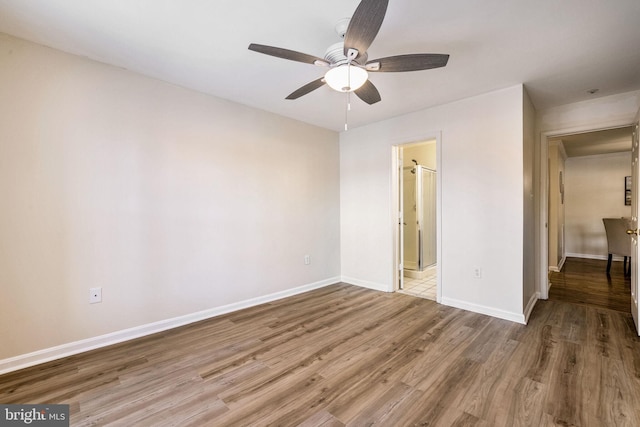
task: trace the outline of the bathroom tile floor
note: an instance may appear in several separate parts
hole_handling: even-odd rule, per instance
[[[417,279],[404,276],[404,289],[400,290],[399,292],[414,296],[436,301],[437,281],[436,268],[429,269],[428,275],[421,279]]]

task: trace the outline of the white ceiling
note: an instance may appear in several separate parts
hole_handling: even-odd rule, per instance
[[[345,95],[323,87],[295,101],[283,99],[292,91],[322,75],[322,68],[259,54],[246,49],[251,42],[291,49],[322,57],[326,48],[339,40],[333,26],[342,18],[351,16],[359,0],[327,0],[311,2],[290,0],[0,0],[0,31],[58,49],[128,69],[172,83],[338,131],[344,129]],[[370,106],[354,97],[349,117],[350,128],[522,83],[526,86],[536,108],[540,109],[607,95],[640,89],[640,0],[634,0],[390,0],[385,20],[379,33],[369,50],[369,59],[407,53],[449,53],[451,57],[446,68],[408,73],[377,73],[370,77],[381,93],[382,101]],[[594,88],[600,89],[594,96],[586,92]]]
[[[623,127],[619,128],[568,135],[550,139],[550,142],[561,141],[568,157],[576,157],[605,154],[624,152],[631,152],[632,146],[632,137],[633,127]]]

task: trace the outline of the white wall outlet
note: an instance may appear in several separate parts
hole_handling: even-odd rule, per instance
[[[482,269],[479,267],[475,267],[474,270],[474,278],[479,279],[482,277]]]
[[[102,289],[101,287],[97,287],[95,288],[90,288],[89,303],[92,304],[97,303],[101,303],[102,301]]]
[[[304,263],[305,265],[309,265],[311,262],[311,260],[310,255],[305,255],[304,258]]]

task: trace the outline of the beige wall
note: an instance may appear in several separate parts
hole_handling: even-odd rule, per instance
[[[430,141],[426,141],[416,145],[411,144],[403,147],[403,157],[404,167],[410,167],[414,165],[411,159],[414,159],[421,165],[433,170],[437,170],[436,143],[435,139]]]
[[[340,272],[339,241],[339,134],[209,96],[0,34],[0,340],[0,360],[232,304],[338,280]],[[89,305],[89,287],[103,287],[103,303]],[[304,265],[304,254],[311,254],[311,265]]]
[[[614,154],[568,158],[566,162],[566,179],[565,183],[566,199],[566,251],[568,256],[573,256],[593,258],[606,258],[607,254],[606,236],[602,218],[613,217],[631,217],[631,206],[624,205],[624,176],[631,176],[631,152]]]

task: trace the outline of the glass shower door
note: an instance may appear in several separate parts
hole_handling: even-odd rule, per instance
[[[419,248],[420,270],[436,264],[437,260],[436,245],[436,237],[437,223],[436,212],[437,176],[436,172],[425,167],[420,167],[418,172],[419,191],[420,197],[418,198],[419,204],[418,211],[420,216],[419,221]]]
[[[417,183],[415,169],[409,167],[403,171],[403,179],[404,183],[403,190],[403,219],[404,223],[403,232],[404,262],[403,260],[404,268],[410,270],[419,270],[418,251],[418,226],[417,203],[416,197]]]

